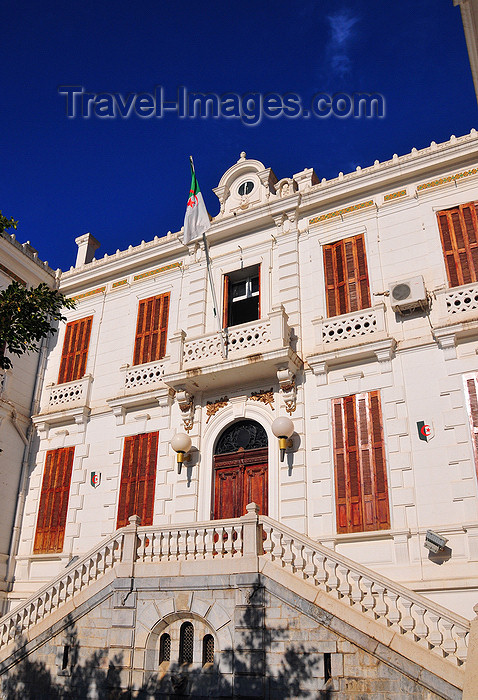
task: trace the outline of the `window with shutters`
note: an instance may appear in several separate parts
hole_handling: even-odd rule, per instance
[[[363,234],[341,240],[335,243],[324,246],[324,263],[327,311],[329,318],[371,307],[371,299],[368,276],[366,254]]]
[[[47,451],[40,500],[36,531],[33,550],[35,554],[52,553],[62,552],[65,532],[71,477],[74,455],[74,446]]]
[[[337,533],[349,533],[390,528],[390,520],[386,465],[379,391],[375,391],[332,400],[337,528]]]
[[[63,347],[58,382],[60,384],[80,379],[85,375],[93,316],[67,323]]]
[[[170,292],[145,299],[139,302],[134,351],[133,365],[137,365],[155,361],[164,357],[166,350],[170,296]]]
[[[129,516],[136,515],[140,516],[140,525],[151,525],[153,521],[153,513],[156,473],[158,442],[158,432],[149,433],[125,437],[118,511],[117,528],[129,525]]]
[[[470,374],[464,375],[465,391],[467,405],[471,432],[473,449],[475,461],[475,467],[478,475],[478,374]]]
[[[224,275],[223,321],[224,328],[254,321],[260,319],[260,265],[255,265]]]
[[[437,216],[448,279],[450,287],[454,287],[478,281],[478,202],[470,202],[454,208],[438,212]]]

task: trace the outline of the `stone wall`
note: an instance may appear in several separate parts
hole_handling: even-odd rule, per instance
[[[461,692],[422,667],[379,644],[364,632],[355,628],[264,575],[236,574],[227,576],[153,577],[139,579],[117,578],[50,629],[46,629],[0,665],[4,700],[24,699],[51,700],[58,698],[136,698],[162,700],[178,697],[202,699],[211,698],[356,698],[397,700],[401,698],[461,698]],[[180,665],[178,657],[180,629],[184,621],[190,621],[194,629],[193,663]],[[203,663],[202,640],[207,633],[214,638],[214,663]],[[164,633],[171,635],[170,661],[160,661],[160,639]]]

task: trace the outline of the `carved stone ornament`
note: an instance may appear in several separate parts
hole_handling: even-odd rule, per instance
[[[220,399],[214,402],[207,402],[206,407],[206,411],[207,417],[206,424],[209,422],[210,418],[216,414],[219,410],[227,405],[229,401],[228,397],[226,395]]]
[[[177,392],[176,396],[179,407],[181,412],[181,416],[183,423],[185,431],[188,432],[192,429],[193,425],[194,413],[194,396],[188,392],[184,390]]]
[[[277,375],[281,393],[283,397],[287,413],[290,415],[296,410],[296,388],[295,375],[287,368],[282,370],[278,370]]]
[[[268,391],[263,390],[256,392],[252,392],[250,396],[250,400],[258,401],[270,406],[274,410],[273,402],[274,404],[274,396],[272,388]]]

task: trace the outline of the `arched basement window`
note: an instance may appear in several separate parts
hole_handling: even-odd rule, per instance
[[[214,639],[211,634],[207,634],[203,639],[203,666],[207,664],[212,664],[214,661]]]
[[[194,632],[193,626],[190,622],[186,622],[181,625],[180,632],[179,664],[189,664],[193,662],[193,654]]]
[[[160,637],[160,655],[159,660],[160,664],[164,662],[169,662],[171,655],[171,639],[169,634],[165,633]]]

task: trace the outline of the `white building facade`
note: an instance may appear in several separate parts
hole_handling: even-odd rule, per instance
[[[31,420],[32,412],[38,411],[41,387],[41,377],[46,361],[46,343],[42,343],[38,354],[33,353],[19,357],[11,357],[14,367],[7,370],[0,370],[0,490],[2,494],[2,506],[0,514],[0,611],[6,601],[6,594],[13,580],[14,562],[9,556],[9,552],[16,549],[21,525],[22,501],[18,499],[19,494],[24,494],[28,480],[29,473],[28,464],[32,452],[35,448]],[[14,235],[3,232],[0,236],[0,292],[14,281],[29,287],[35,287],[43,282],[53,289],[57,283],[56,273],[49,267],[47,262],[39,260],[37,251],[28,243],[20,244]]]
[[[186,561],[195,524],[241,518],[249,504],[283,528],[281,558],[297,572],[299,559],[305,564],[306,544],[288,558],[287,542],[303,536],[337,554],[338,572],[345,557],[378,576],[374,594],[383,593],[384,577],[469,621],[478,597],[478,499],[476,439],[478,428],[478,133],[463,136],[326,181],[320,181],[311,168],[279,181],[271,169],[243,154],[214,188],[221,207],[206,234],[217,303],[210,290],[203,239],[184,245],[178,232],[96,260],[91,258],[99,244],[88,234],[79,238],[78,265],[61,275],[60,290],[78,302],[50,344],[39,411],[32,417],[39,440],[25,495],[20,541],[11,555],[16,564],[14,588],[8,595],[11,608],[28,598],[80,558],[139,515],[141,527],[175,529]],[[272,426],[277,417],[290,416],[294,428],[282,462]],[[193,443],[180,473],[170,440],[178,433],[187,433]],[[444,547],[434,554],[424,547],[427,530],[442,536]],[[235,556],[233,523],[222,534],[228,555]],[[272,553],[275,541],[265,518],[264,550]],[[355,574],[339,585],[339,598],[350,594]],[[181,635],[176,615],[168,644]],[[144,529],[144,553],[156,546]],[[327,590],[334,589],[336,576],[328,571]]]

